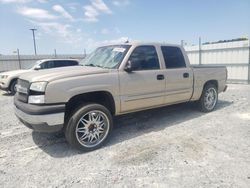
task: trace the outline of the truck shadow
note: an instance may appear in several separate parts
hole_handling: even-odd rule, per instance
[[[5,93],[1,93],[2,96],[13,97],[14,95],[8,92],[3,92]]]
[[[119,143],[142,135],[151,132],[157,132],[162,130],[168,127],[177,125],[189,120],[193,119],[198,118],[206,114],[198,111],[193,103],[185,103],[181,104],[158,108],[129,114],[120,116],[114,118],[114,129],[108,142],[102,149],[106,148]],[[82,154],[82,152],[71,148],[66,141],[62,132],[58,133],[48,134],[44,133],[32,132],[32,136],[35,143],[38,147],[51,156],[56,158],[69,157],[78,154]],[[232,104],[232,102],[220,100],[216,108],[216,111],[220,110]]]

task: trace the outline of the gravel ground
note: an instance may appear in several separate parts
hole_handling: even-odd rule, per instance
[[[219,102],[215,111],[207,114],[201,113],[195,109],[193,105],[183,104],[136,113],[116,118],[114,131],[108,144],[100,149],[89,153],[81,153],[69,147],[62,133],[50,134],[44,134],[33,132],[18,122],[13,111],[13,97],[0,92],[0,187],[111,187],[115,186],[122,187],[210,187],[250,187],[250,85],[229,85],[228,91],[221,94]]]

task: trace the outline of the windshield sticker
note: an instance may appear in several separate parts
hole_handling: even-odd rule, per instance
[[[117,47],[113,49],[113,51],[118,52],[122,52],[122,53],[127,49],[123,48],[121,48]]]

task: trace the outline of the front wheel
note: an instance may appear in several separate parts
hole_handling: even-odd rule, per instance
[[[10,93],[13,95],[15,95],[16,91],[16,88],[17,80],[15,80],[11,82],[10,89]]]
[[[218,94],[217,87],[213,84],[206,84],[204,88],[201,96],[199,101],[198,102],[199,107],[202,112],[211,112],[215,107],[217,103],[218,99]]]
[[[113,123],[111,114],[109,110],[105,107],[101,105],[97,104],[86,104],[88,105],[83,105],[77,110],[73,113],[68,122],[65,129],[65,136],[70,145],[78,149],[85,151],[89,151],[94,150],[102,146],[105,142],[109,136],[111,132],[113,127]]]

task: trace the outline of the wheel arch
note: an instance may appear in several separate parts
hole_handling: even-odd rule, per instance
[[[218,86],[218,81],[216,80],[209,80],[205,82],[203,86],[203,90],[204,89],[206,85],[211,84],[215,85],[218,90],[219,84]]]
[[[65,114],[65,118],[67,119],[73,111],[83,104],[86,103],[95,103],[100,104],[106,107],[110,112],[113,116],[116,112],[116,110],[115,101],[113,96],[110,92],[106,91],[92,91],[94,92],[89,92],[81,94],[76,95],[71,97],[66,104]]]
[[[18,80],[18,77],[15,77],[11,79],[9,83],[8,90],[10,91],[11,90],[11,86],[13,83],[14,82]]]

